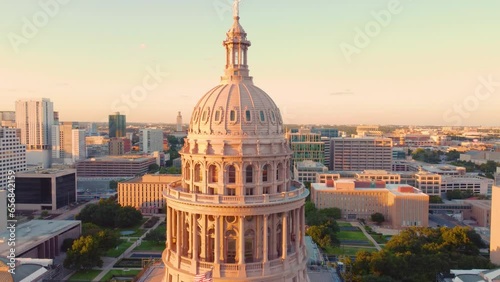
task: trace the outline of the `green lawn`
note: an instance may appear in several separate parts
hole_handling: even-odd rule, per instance
[[[159,243],[161,244],[156,244],[155,242],[143,240],[141,243],[142,244],[138,246],[133,250],[138,251],[163,251],[165,248],[165,242]]]
[[[102,271],[100,270],[81,270],[72,275],[69,279],[69,281],[91,281]]]
[[[330,255],[345,255],[354,256],[359,251],[365,251],[372,252],[377,251],[376,248],[361,247],[347,246],[343,246],[339,247],[327,247],[326,249],[326,253]]]
[[[369,241],[361,231],[339,231],[337,234],[337,238],[340,240],[352,240]]]
[[[122,243],[115,248],[109,250],[103,255],[106,257],[116,257],[120,256],[123,252],[133,244],[133,242],[131,242],[123,241]]]
[[[119,276],[124,277],[122,276],[134,277],[142,270],[127,270],[129,271],[122,270],[117,270],[113,269],[106,273],[106,275],[100,280],[105,282],[111,280],[113,276]]]
[[[351,223],[345,222],[337,222],[338,226],[341,227],[350,227],[352,226]]]

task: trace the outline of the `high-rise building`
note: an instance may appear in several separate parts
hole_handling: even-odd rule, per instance
[[[52,136],[52,158],[56,161],[69,164],[73,162],[73,158],[72,154],[73,150],[73,130],[78,129],[80,125],[76,122],[60,122],[57,124],[53,125]]]
[[[19,172],[26,170],[26,146],[20,143],[20,130],[11,128],[0,128],[0,190],[6,189],[8,185],[9,175],[9,171]]]
[[[330,153],[330,170],[339,171],[352,171],[375,170],[383,170],[392,171],[392,141],[388,138],[367,138],[332,138],[331,140]]]
[[[72,132],[72,150],[71,154],[72,156],[72,160],[73,164],[75,162],[86,158],[86,144],[85,137],[86,133],[85,130],[81,129],[73,129]]]
[[[6,231],[7,227],[7,219],[8,221],[7,214],[7,194],[8,192],[6,190],[0,189],[0,233]]]
[[[139,147],[141,152],[144,153],[148,154],[157,151],[163,151],[163,130],[159,129],[141,129],[139,133]]]
[[[298,131],[293,133],[289,132],[287,134],[288,141],[292,151],[293,151],[292,164],[292,168],[298,162],[309,160],[315,162],[319,162],[324,164],[324,143],[321,138],[321,134],[317,133],[312,133],[310,129],[306,128],[300,128]]]
[[[178,112],[178,115],[176,121],[177,122],[176,125],[176,131],[179,132],[183,131],[182,121],[182,117],[181,112]]]
[[[27,149],[27,163],[31,165],[40,165],[46,168],[51,167],[52,133],[52,126],[54,123],[54,115],[53,104],[50,99],[42,98],[41,99],[23,100],[16,101],[16,121],[17,127],[21,129],[21,143],[26,145]]]
[[[98,130],[97,124],[95,123],[89,123],[87,126],[87,136],[97,136],[99,135]]]
[[[492,191],[492,197],[491,210],[494,212],[491,212],[490,245],[490,259],[493,264],[500,265],[500,214],[498,211],[500,208],[500,179],[496,179],[496,186],[493,186]]]
[[[226,68],[220,84],[211,90],[200,99],[193,112],[186,141],[180,153],[182,160],[182,180],[169,184],[164,193],[167,204],[167,245],[162,257],[165,267],[164,281],[193,281],[196,276],[208,272],[214,281],[276,281],[295,282],[308,281],[306,270],[307,259],[304,240],[305,234],[305,220],[304,209],[305,199],[309,193],[301,183],[292,181],[290,167],[292,153],[287,144],[280,111],[269,95],[255,85],[249,75],[247,53],[250,43],[239,21],[238,10],[236,6],[233,25],[227,33],[227,38],[224,42],[226,52]]]
[[[109,138],[120,137],[125,137],[126,135],[126,116],[122,115],[118,112],[117,111],[114,115],[110,115],[109,118],[109,125],[108,123],[109,129]]]
[[[132,148],[131,147],[131,140],[130,140],[126,138],[111,138],[108,143],[109,147],[109,155],[112,156],[118,156],[123,155],[130,152]]]

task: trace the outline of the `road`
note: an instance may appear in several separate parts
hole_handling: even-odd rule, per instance
[[[439,226],[452,228],[456,226],[465,226],[465,225],[446,215],[442,214],[429,214],[429,226],[432,227],[439,227]]]

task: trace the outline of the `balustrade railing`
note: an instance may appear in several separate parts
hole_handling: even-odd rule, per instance
[[[272,194],[255,195],[247,196],[212,195],[183,192],[181,190],[181,180],[174,182],[170,183],[163,193],[167,197],[188,201],[202,203],[225,204],[253,204],[273,202],[279,202],[285,200],[293,200],[302,197],[307,190],[301,183],[292,181],[292,186],[297,188],[291,191]]]

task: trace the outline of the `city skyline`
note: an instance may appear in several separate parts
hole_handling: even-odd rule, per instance
[[[251,32],[249,40],[255,42],[249,53],[251,74],[263,89],[273,95],[286,124],[369,124],[476,125],[499,125],[493,114],[500,99],[500,58],[495,55],[500,46],[500,39],[492,36],[499,21],[494,14],[500,4],[494,1],[486,1],[480,6],[464,1],[437,3],[430,1],[363,1],[352,4],[338,1],[318,1],[313,4],[296,1],[242,1],[242,24]],[[153,122],[174,123],[179,110],[189,120],[195,103],[223,74],[224,51],[219,47],[223,39],[221,33],[231,22],[231,1],[223,0],[173,2],[151,1],[147,3],[109,1],[105,3],[94,1],[79,2],[55,0],[56,8],[41,7],[39,3],[0,3],[0,33],[5,35],[0,41],[0,77],[5,78],[0,85],[0,95],[3,99],[1,110],[15,110],[15,100],[29,98],[50,98],[63,120],[105,122],[109,114],[120,110],[131,122]],[[34,23],[33,17],[40,21],[44,12],[48,20],[44,25]],[[33,34],[24,34],[29,23],[34,26]],[[363,44],[355,43],[364,37],[369,39]],[[373,36],[365,35],[367,29]],[[131,97],[133,90],[138,95]]]

